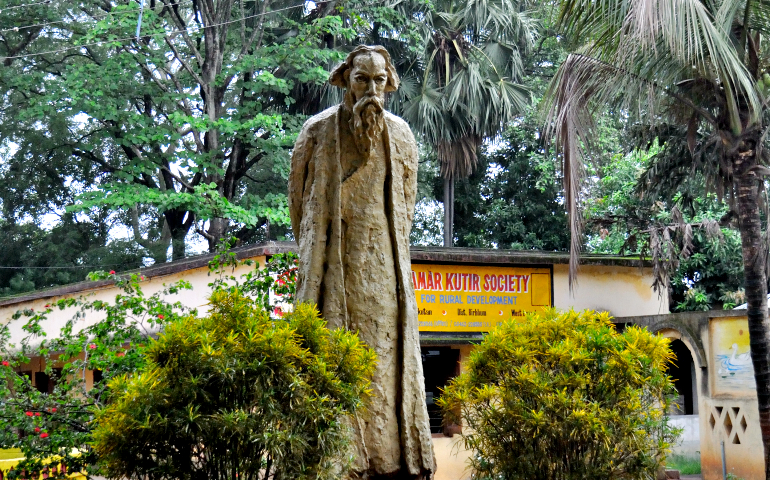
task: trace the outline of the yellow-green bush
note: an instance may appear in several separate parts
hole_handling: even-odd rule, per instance
[[[168,325],[162,335],[147,348],[147,365],[135,374],[116,378],[109,383],[110,404],[97,413],[93,444],[106,475],[113,478],[121,477],[149,479],[230,479],[247,480],[271,476],[276,479],[332,478],[344,454],[348,439],[343,417],[359,408],[368,388],[375,361],[375,354],[359,341],[355,334],[342,330],[328,330],[314,307],[302,304],[281,320],[271,320],[263,308],[238,292],[219,290],[211,295],[211,313],[205,318],[187,317]]]
[[[446,420],[464,424],[463,439],[466,447],[474,452],[471,462],[477,478],[543,480],[570,479],[583,480],[655,478],[655,472],[677,433],[667,422],[664,412],[675,389],[665,370],[673,356],[665,339],[638,327],[630,327],[617,334],[608,314],[589,311],[561,313],[552,309],[520,319],[511,319],[490,333],[471,355],[467,370],[448,386],[438,403],[444,410]]]

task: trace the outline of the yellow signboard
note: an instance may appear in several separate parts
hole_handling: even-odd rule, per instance
[[[418,309],[419,331],[459,332],[486,332],[513,316],[522,316],[527,312],[538,310],[552,305],[551,292],[551,268],[513,267],[500,267],[460,265],[412,264],[412,279],[414,284]]]

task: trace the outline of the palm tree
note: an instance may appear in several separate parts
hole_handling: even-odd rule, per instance
[[[762,239],[759,194],[764,187],[763,175],[770,173],[765,165],[770,157],[765,147],[768,123],[767,97],[761,79],[770,59],[761,47],[761,35],[770,32],[770,5],[754,0],[563,0],[560,4],[560,25],[567,39],[579,40],[575,50],[561,66],[549,89],[546,109],[550,135],[562,150],[567,206],[571,219],[573,260],[571,264],[571,280],[574,275],[580,242],[580,221],[578,208],[584,150],[590,144],[594,114],[608,108],[618,109],[647,127],[681,132],[680,139],[687,142],[690,167],[701,174],[710,175],[714,185],[726,186],[726,197],[736,210],[741,235],[752,360],[756,377],[760,422],[765,453],[766,477],[770,478],[770,327],[768,320],[766,264],[767,248]]]
[[[405,68],[400,96],[397,102],[402,114],[427,144],[435,149],[444,181],[444,246],[451,246],[453,238],[454,179],[468,177],[476,164],[476,151],[483,141],[498,136],[508,121],[521,112],[529,101],[529,93],[518,81],[522,73],[521,55],[529,49],[534,39],[533,23],[515,0],[437,0],[433,9],[421,13],[423,26],[423,49],[418,58]]]

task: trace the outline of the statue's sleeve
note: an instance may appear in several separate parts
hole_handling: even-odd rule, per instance
[[[299,241],[300,224],[302,219],[303,211],[303,196],[308,175],[308,165],[313,153],[314,142],[309,131],[308,124],[305,124],[297,138],[292,154],[291,163],[291,167],[288,185],[288,195],[290,216],[295,240]]]
[[[405,163],[404,174],[404,192],[407,211],[407,218],[410,229],[413,220],[417,190],[418,154],[418,150],[416,142],[412,133],[407,125],[407,137],[410,141]]]

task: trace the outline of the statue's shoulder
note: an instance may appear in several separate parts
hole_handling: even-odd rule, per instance
[[[404,119],[391,113],[386,110],[385,113],[385,120],[388,125],[388,133],[391,137],[396,136],[404,138],[406,140],[414,141],[414,136],[411,129]]]
[[[325,110],[307,119],[303,126],[303,130],[307,133],[315,133],[319,129],[323,128],[336,118],[336,115],[339,109],[339,105],[336,105]]]

